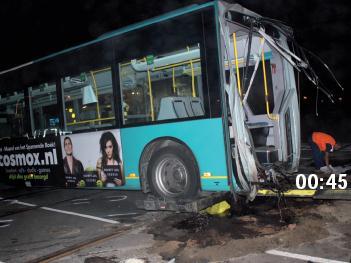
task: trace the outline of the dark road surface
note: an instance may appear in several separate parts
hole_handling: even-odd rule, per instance
[[[0,200],[0,262],[21,262],[35,260],[56,251],[61,250],[77,244],[115,233],[124,228],[130,226],[137,221],[133,219],[145,212],[135,207],[135,200],[145,198],[140,191],[128,191],[69,189],[1,189]]]

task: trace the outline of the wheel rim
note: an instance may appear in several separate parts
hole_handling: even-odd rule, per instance
[[[182,194],[188,186],[189,179],[188,181],[188,173],[186,168],[184,164],[179,160],[174,158],[165,158],[159,162],[156,168],[156,182],[160,190],[163,194],[172,196]]]

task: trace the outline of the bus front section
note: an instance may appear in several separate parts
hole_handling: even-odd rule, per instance
[[[256,195],[259,183],[272,176],[283,173],[297,171],[300,157],[300,121],[298,99],[294,73],[295,62],[291,58],[295,56],[289,49],[287,36],[292,36],[291,29],[275,21],[260,16],[236,4],[230,4],[219,2],[219,28],[221,51],[222,76],[225,93],[227,112],[227,131],[229,138],[232,157],[231,159],[235,191],[245,195],[249,200],[253,200]]]

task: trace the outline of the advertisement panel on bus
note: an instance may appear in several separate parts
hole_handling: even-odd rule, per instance
[[[123,172],[122,152],[121,147],[120,130],[115,130],[101,131],[82,134],[75,134],[67,136],[61,136],[62,159],[64,171],[63,173],[66,187],[115,187],[125,185],[125,180]]]
[[[11,139],[2,139],[0,145],[0,176],[1,180],[12,184],[23,183],[25,180],[27,186],[39,186],[58,185],[62,184],[62,180],[60,180],[60,175],[62,172],[60,142],[58,137],[50,136],[38,139],[19,138]]]

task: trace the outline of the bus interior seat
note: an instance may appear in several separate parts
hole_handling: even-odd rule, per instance
[[[173,102],[173,106],[175,114],[176,114],[176,118],[185,118],[189,117],[189,114],[186,105],[186,101],[177,99],[176,98]]]
[[[270,130],[269,126],[265,125],[257,125],[252,127],[250,130],[255,148],[256,155],[258,159],[259,162],[264,165],[274,163],[278,161],[278,150],[274,147],[276,146],[267,145],[267,139],[269,135],[269,130]]]
[[[181,97],[165,97],[161,99],[160,105],[160,109],[158,115],[157,120],[165,120],[170,119],[183,118],[188,117],[188,112],[187,112],[184,99]]]
[[[191,110],[193,114],[193,116],[204,116],[204,110],[201,99],[197,97],[190,97],[189,99],[189,103]]]
[[[202,104],[200,98],[186,97],[165,97],[161,99],[160,105],[160,109],[158,115],[157,120],[163,120],[180,118],[184,118],[198,116],[203,116],[204,112]]]
[[[255,147],[266,146],[267,142],[267,138],[269,134],[269,128],[267,127],[262,127],[260,128],[256,128],[250,129],[251,134],[252,136],[253,142]]]

